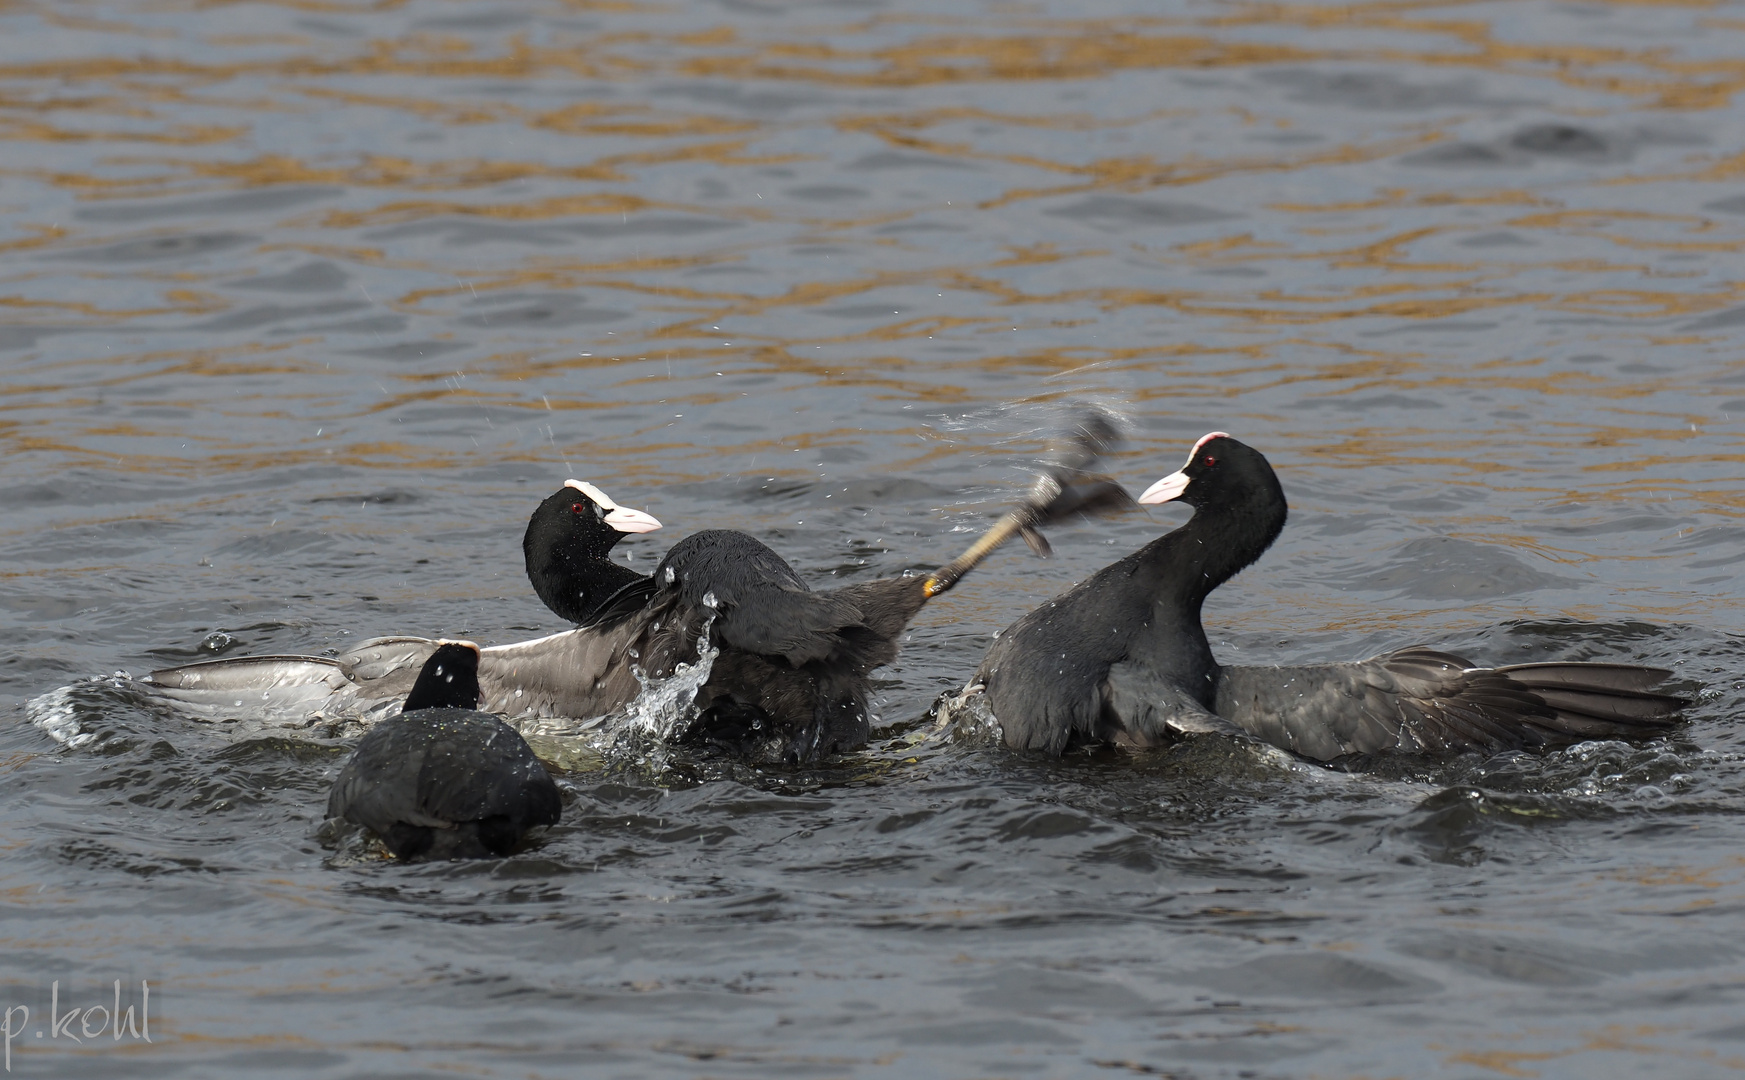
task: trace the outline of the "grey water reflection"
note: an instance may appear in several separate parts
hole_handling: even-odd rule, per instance
[[[337,1076],[459,1068],[486,1075],[1735,1075],[1744,1066],[1736,921],[1745,893],[1745,782],[1739,737],[1745,292],[1745,20],[1704,0],[1409,4],[640,0],[16,0],[0,14],[0,605],[10,637],[3,655],[6,999],[47,1015],[50,982],[94,1002],[113,979],[153,981],[153,1045],[15,1040],[20,1073]],[[498,865],[382,866],[322,830],[318,811],[344,746],[196,727],[150,709],[113,674],[222,653],[331,650],[375,632],[456,632],[500,642],[558,629],[520,577],[519,528],[539,495],[574,474],[662,517],[669,529],[623,546],[640,563],[696,527],[751,529],[813,579],[901,572],[952,555],[1043,449],[1062,408],[1089,399],[1124,408],[1137,429],[1117,471],[1140,486],[1175,468],[1195,436],[1222,428],[1266,451],[1294,504],[1282,542],[1208,605],[1219,654],[1243,662],[1349,657],[1423,640],[1491,661],[1620,657],[1677,667],[1702,702],[1670,741],[1345,774],[1207,745],[1046,761],[934,736],[926,708],[971,673],[995,630],[1180,518],[1172,511],[1061,530],[1048,564],[1005,553],[924,615],[880,683],[882,723],[866,753],[801,774],[568,759],[566,820],[527,853]],[[96,737],[70,750],[27,719],[52,713]]]

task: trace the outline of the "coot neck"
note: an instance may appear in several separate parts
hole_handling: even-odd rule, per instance
[[[1234,506],[1214,504],[1199,508],[1190,522],[1152,542],[1134,555],[1130,595],[1146,596],[1151,602],[1142,622],[1125,646],[1128,657],[1141,658],[1159,676],[1194,696],[1207,710],[1213,707],[1220,668],[1210,648],[1201,620],[1202,603],[1212,591],[1260,556],[1281,531],[1287,510],[1281,492],[1275,500],[1255,500]]]
[[[1190,521],[1146,547],[1143,559],[1156,578],[1157,597],[1197,613],[1207,595],[1253,562],[1267,550],[1283,529],[1288,509],[1281,490],[1275,498],[1259,496],[1232,504],[1220,503],[1199,507]]]
[[[587,624],[594,618],[606,601],[628,585],[647,580],[646,576],[614,562],[602,555],[591,553],[574,557],[557,550],[551,553],[542,566],[529,566],[529,578],[541,600],[558,616],[573,623]]]

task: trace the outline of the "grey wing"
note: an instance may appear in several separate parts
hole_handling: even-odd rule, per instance
[[[412,688],[424,664],[438,646],[438,642],[428,638],[405,636],[389,636],[368,639],[337,657],[355,691],[359,711],[381,715],[397,715],[400,705]]]
[[[185,710],[215,719],[271,718],[286,725],[303,724],[322,717],[357,715],[369,720],[395,715],[437,642],[426,638],[400,636],[368,639],[339,657],[279,656],[220,659],[154,672],[143,681],[154,693]],[[633,669],[639,663],[660,674],[660,658],[650,655],[648,619],[632,618],[608,628],[571,630],[538,639],[484,648],[480,660],[481,710],[516,717],[563,717],[586,719],[609,713],[634,699],[641,688]],[[651,611],[664,614],[658,601]]]
[[[295,727],[323,717],[358,716],[371,721],[396,714],[437,642],[426,638],[394,636],[366,640],[339,657],[277,656],[221,659],[153,672],[143,682],[154,694],[189,712],[213,719],[259,719]],[[481,710],[515,716],[589,718],[607,713],[634,698],[640,687],[631,669],[636,660],[631,655],[643,623],[633,618],[607,630],[573,630],[533,640],[485,648],[480,659]]]
[[[197,717],[214,720],[254,720],[278,726],[299,727],[319,718],[351,715],[378,716],[394,714],[435,643],[426,639],[390,638],[365,641],[350,653],[335,658],[289,655],[225,658],[154,671],[139,681],[153,696]]]
[[[1290,667],[1229,667],[1221,671],[1214,710],[1260,739],[1315,760],[1382,751],[1431,752],[1471,749],[1498,750],[1543,744],[1546,732],[1538,721],[1551,718],[1552,710],[1532,690],[1497,669],[1473,668],[1464,658],[1422,647],[1412,647],[1358,662]]]
[[[478,672],[483,699],[479,708],[484,711],[511,716],[590,718],[606,714],[633,700],[641,689],[632,667],[649,661],[636,653],[643,636],[642,620],[634,619],[605,630],[577,629],[529,641],[483,648]]]

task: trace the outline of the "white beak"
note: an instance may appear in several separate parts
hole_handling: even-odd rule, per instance
[[[651,515],[645,512],[622,506],[617,506],[604,516],[604,522],[618,531],[625,533],[645,533],[660,529],[662,524]]]
[[[1179,470],[1153,483],[1139,497],[1137,502],[1144,505],[1153,505],[1165,503],[1180,498],[1185,492],[1190,483],[1190,479],[1185,472]]]

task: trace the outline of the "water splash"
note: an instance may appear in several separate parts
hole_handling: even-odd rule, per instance
[[[525,737],[539,737],[551,739],[579,739],[594,734],[611,718],[609,714],[585,718],[539,716],[532,714],[524,714],[519,716],[505,717],[506,721]]]
[[[712,613],[703,622],[696,638],[696,661],[677,663],[669,676],[661,678],[647,676],[639,666],[632,670],[643,689],[625,709],[623,723],[618,726],[619,731],[640,741],[650,739],[663,742],[681,731],[692,718],[696,696],[709,677],[720,650],[711,643],[711,632],[716,616]]]
[[[75,714],[73,691],[74,686],[61,686],[29,700],[25,704],[25,714],[29,721],[59,743],[70,748],[80,747],[95,740],[95,733],[83,731]]]
[[[70,749],[76,749],[90,744],[98,738],[97,732],[86,729],[79,719],[81,713],[89,714],[99,711],[94,704],[82,700],[91,690],[123,688],[132,682],[127,672],[118,671],[109,676],[96,676],[54,689],[26,701],[24,707],[26,718],[55,741]]]
[[[1003,730],[988,703],[982,683],[971,683],[957,691],[943,693],[936,699],[931,712],[935,722],[927,738],[943,737],[962,745],[979,747],[999,745],[1003,739]]]

